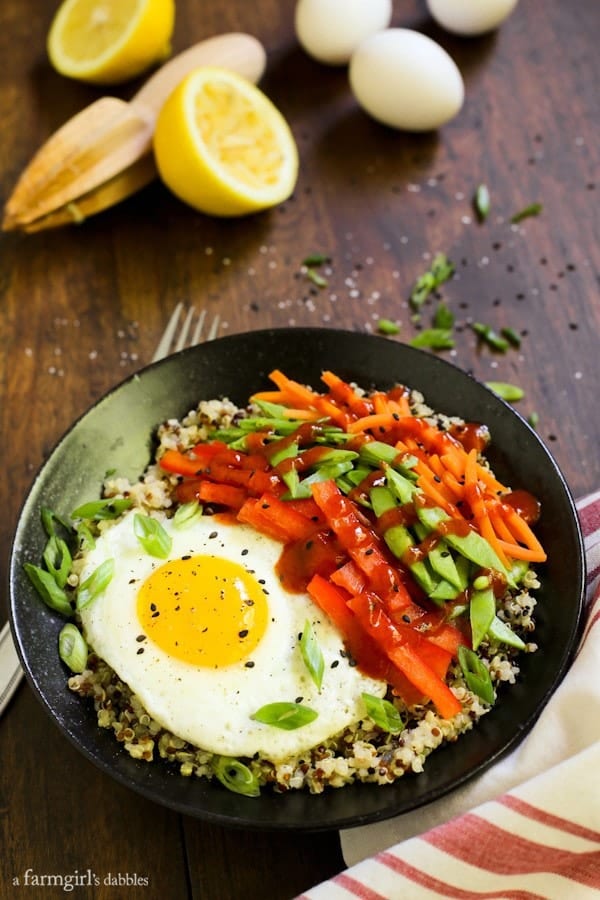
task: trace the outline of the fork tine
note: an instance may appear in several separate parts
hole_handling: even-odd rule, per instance
[[[203,309],[199,315],[197,323],[191,339],[191,347],[197,344],[201,341],[203,327],[206,317],[206,309]]]
[[[179,336],[174,348],[174,352],[177,352],[183,349],[186,345],[187,338],[193,317],[195,313],[195,309],[192,305],[188,311],[185,319],[180,331]]]
[[[206,339],[208,341],[213,340],[216,336],[219,327],[220,321],[220,315],[216,314]]]
[[[199,314],[195,325],[192,331],[192,325],[195,314],[195,307],[190,307],[181,321],[182,315],[185,310],[184,302],[179,302],[174,310],[152,358],[152,362],[158,361],[171,353],[180,351],[186,346],[195,346],[203,340],[209,341],[214,339],[217,335],[220,323],[220,315],[215,315],[208,333],[204,339],[203,333],[207,312],[204,308]]]
[[[157,346],[154,354],[152,358],[152,362],[156,362],[168,354],[171,343],[176,330],[181,312],[183,308],[183,303],[179,302],[176,306],[172,314],[168,324]]]

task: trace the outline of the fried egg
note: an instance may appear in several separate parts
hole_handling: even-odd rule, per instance
[[[82,582],[106,559],[114,559],[114,574],[106,589],[81,610],[82,628],[89,645],[137,695],[148,713],[165,729],[199,747],[220,755],[249,757],[256,754],[275,763],[307,751],[366,715],[362,692],[384,696],[386,683],[365,676],[347,658],[341,636],[307,594],[286,592],[274,571],[283,545],[244,525],[205,515],[183,529],[165,517],[159,520],[173,542],[166,560],[147,554],[134,532],[135,514],[132,510],[98,536],[94,549],[88,553],[80,577]],[[289,731],[251,718],[264,705],[281,702],[299,703],[318,713],[314,721]],[[312,679],[302,654],[299,640],[308,620],[326,663],[320,690]]]

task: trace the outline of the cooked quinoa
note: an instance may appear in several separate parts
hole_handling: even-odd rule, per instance
[[[460,666],[456,662],[450,668],[447,683],[462,705],[462,711],[449,720],[437,714],[432,704],[408,707],[389,691],[387,697],[400,710],[404,724],[403,730],[395,735],[384,731],[367,717],[308,751],[276,764],[267,759],[255,758],[242,760],[258,779],[260,786],[269,785],[278,792],[301,788],[319,794],[327,787],[337,788],[358,781],[386,785],[408,773],[420,773],[429,754],[443,743],[456,741],[461,734],[471,729],[491,708],[467,688]],[[99,727],[112,730],[116,739],[133,758],[147,762],[162,759],[177,767],[182,776],[214,778],[212,754],[183,740],[166,730],[145,711],[139,699],[109,666],[90,649],[87,667],[82,673],[69,677],[69,689],[93,702]],[[155,460],[135,484],[117,475],[106,479],[102,496],[109,498],[129,498],[134,506],[144,510],[173,512],[177,504],[173,492],[180,479],[163,471],[156,463],[168,448],[184,452],[208,438],[211,428],[227,426],[253,411],[239,409],[227,399],[203,401],[180,420],[170,419],[158,427]],[[499,603],[498,614],[525,642],[525,649],[520,651],[484,639],[478,653],[487,667],[494,689],[504,682],[514,684],[519,675],[518,654],[535,652],[537,648],[530,638],[534,630],[535,590],[540,586],[534,570],[529,569],[518,592],[506,593]],[[442,430],[459,421],[434,414],[420,393],[413,391],[410,397],[411,408],[416,415],[428,418]],[[75,588],[84,561],[81,556],[75,559],[69,582]],[[112,522],[100,522],[95,526],[100,530],[111,526]],[[499,702],[511,702],[508,695]]]

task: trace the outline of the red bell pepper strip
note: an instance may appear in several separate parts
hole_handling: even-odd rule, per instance
[[[381,651],[376,642],[365,632],[360,623],[347,604],[348,594],[325,578],[316,574],[308,584],[307,590],[312,599],[328,617],[338,630],[350,655],[356,662],[359,668],[368,676],[382,680],[396,688],[400,694],[404,685],[404,678]]]
[[[160,468],[171,473],[191,477],[196,477],[202,470],[202,464],[195,458],[184,454],[178,451],[169,449],[164,452],[159,461]]]
[[[370,585],[377,594],[386,596],[391,592],[405,595],[406,604],[410,603],[411,599],[397,571],[388,561],[379,538],[359,512],[352,500],[344,495],[333,481],[325,481],[312,485],[313,498],[322,511],[329,525],[335,533],[339,541],[361,571],[366,575]]]
[[[461,704],[446,684],[422,658],[418,653],[419,634],[407,627],[407,631],[400,634],[399,630],[389,618],[377,599],[367,593],[363,593],[350,599],[348,604],[367,634],[375,640],[385,654],[421,694],[429,698],[443,718],[450,718],[462,710]]]
[[[211,503],[225,506],[234,509],[240,509],[248,497],[244,488],[231,485],[217,484],[207,480],[201,480],[197,490],[197,495],[199,500],[205,503]]]

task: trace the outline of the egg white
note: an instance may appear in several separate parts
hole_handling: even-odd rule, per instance
[[[138,588],[164,561],[145,553],[132,528],[135,514],[132,510],[98,537],[95,548],[89,552],[80,576],[83,581],[107,558],[115,559],[115,573],[106,590],[81,610],[82,628],[89,645],[105,660],[140,699],[147,712],[164,728],[197,746],[217,754],[248,757],[256,754],[275,763],[303,753],[366,715],[361,692],[384,696],[386,683],[367,677],[348,662],[341,636],[306,594],[288,593],[281,585],[274,569],[283,545],[247,527],[205,515],[188,528],[176,528],[166,516],[160,521],[172,539],[170,561],[192,553],[215,556],[243,565],[261,582],[269,607],[268,623],[262,639],[250,655],[253,667],[246,666],[246,660],[216,668],[199,667],[172,657],[150,640],[143,641],[144,652],[140,652],[141,625],[136,610]],[[290,732],[254,721],[251,717],[261,706],[279,701],[300,702],[319,713],[314,721]],[[326,662],[321,690],[316,687],[301,656],[299,637],[309,619]]]

